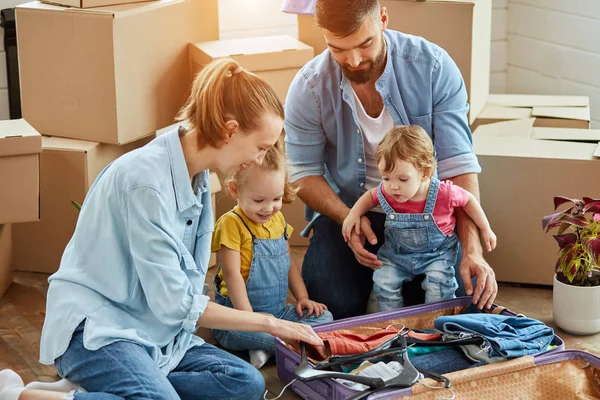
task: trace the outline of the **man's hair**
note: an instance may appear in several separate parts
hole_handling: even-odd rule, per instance
[[[344,38],[355,33],[360,29],[365,17],[371,15],[374,19],[379,16],[380,5],[378,0],[317,0],[315,12],[315,21],[318,26],[330,32],[337,37]]]
[[[412,163],[416,169],[423,171],[426,176],[431,177],[436,167],[436,161],[434,147],[431,139],[424,129],[416,124],[411,126],[397,126],[393,128],[387,133],[379,144],[375,154],[377,164],[384,160],[385,164],[385,171],[389,172],[394,169],[396,160],[402,160]]]

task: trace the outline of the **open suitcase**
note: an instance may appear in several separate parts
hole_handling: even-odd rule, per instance
[[[444,386],[432,379],[422,380],[407,388],[380,391],[367,397],[371,400],[393,399],[411,396],[416,399],[448,399],[452,398],[471,400],[488,399],[492,400],[521,399],[600,399],[600,358],[582,351],[565,351],[563,341],[555,335],[551,344],[557,346],[551,350],[531,356],[527,356],[450,373],[444,375],[450,382],[450,390],[441,390]],[[414,329],[431,329],[437,317],[445,315],[456,315],[462,313],[471,303],[471,297],[464,297],[455,299],[351,318],[314,327],[316,332],[341,331],[352,333],[365,333],[372,329],[379,329],[390,324],[403,324]],[[298,380],[295,372],[301,360],[299,355],[278,338],[276,346],[277,370],[282,383],[289,383],[294,392],[306,400],[341,400],[350,398],[358,393],[334,379],[322,379],[307,381]],[[491,313],[513,316],[518,314],[495,304],[491,309]]]

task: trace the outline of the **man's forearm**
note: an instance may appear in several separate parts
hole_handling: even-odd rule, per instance
[[[350,210],[343,202],[327,182],[323,176],[309,176],[301,179],[296,182],[300,187],[298,194],[301,200],[312,209],[336,221],[341,225],[348,214]]]
[[[479,236],[479,231],[476,225],[461,208],[454,209],[457,223],[457,233],[461,241],[464,253],[482,253],[482,248]],[[455,184],[459,186],[473,194],[475,198],[479,201],[479,192],[478,179],[476,174],[465,174],[449,179]]]

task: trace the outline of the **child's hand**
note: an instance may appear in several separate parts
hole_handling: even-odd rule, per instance
[[[306,309],[307,311],[306,316],[310,316],[314,311],[316,318],[322,315],[324,310],[327,310],[327,308],[324,304],[313,301],[308,298],[304,298],[297,301],[297,308],[296,306],[297,314],[301,317],[304,315],[303,310]]]
[[[360,229],[361,215],[355,215],[354,213],[350,212],[343,222],[342,229],[342,233],[345,241],[347,242],[351,239],[351,235],[353,230],[360,236]]]
[[[497,240],[497,238],[495,234],[491,229],[487,229],[482,231],[481,232],[483,243],[487,251],[490,252],[495,249]]]

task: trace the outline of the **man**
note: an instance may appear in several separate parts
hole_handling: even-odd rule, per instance
[[[382,243],[385,217],[381,210],[373,210],[361,219],[361,233],[345,243],[341,233],[341,224],[355,201],[367,190],[377,185],[381,180],[374,158],[375,149],[386,132],[395,125],[421,125],[433,139],[438,163],[437,175],[441,179],[448,179],[479,197],[477,174],[481,169],[472,150],[472,140],[466,116],[468,111],[467,96],[462,76],[455,63],[443,49],[421,38],[386,29],[389,21],[388,11],[380,6],[377,0],[316,0],[315,22],[322,29],[328,48],[299,71],[290,87],[285,107],[285,125],[287,150],[293,180],[300,185],[299,197],[316,213],[304,233],[314,230],[302,267],[302,274],[311,298],[326,304],[336,319],[365,314],[371,289],[373,270],[382,266],[375,254]],[[493,270],[484,260],[478,231],[474,223],[460,210],[457,214],[457,231],[462,244],[462,257],[457,277],[460,287],[457,295],[473,294],[473,301],[481,308],[490,307],[498,291]],[[478,278],[474,291],[472,277]],[[415,295],[404,293],[408,301]]]

